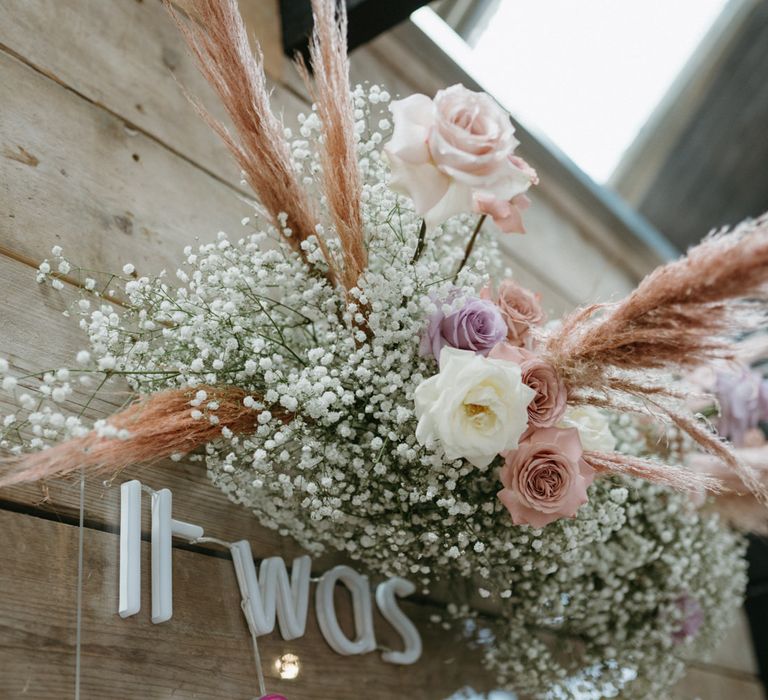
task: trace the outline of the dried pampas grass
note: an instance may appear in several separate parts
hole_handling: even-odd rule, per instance
[[[733,526],[745,532],[768,535],[768,512],[763,504],[751,493],[746,492],[745,486],[729,467],[716,455],[697,453],[688,456],[686,462],[689,469],[696,473],[705,474],[722,480],[730,490],[715,495],[711,507]],[[762,483],[768,482],[768,444],[755,447],[738,448],[735,452],[739,460],[748,465]]]
[[[95,472],[117,472],[131,465],[151,463],[175,454],[187,454],[220,436],[223,428],[227,428],[237,434],[246,434],[255,431],[258,412],[246,407],[243,402],[248,393],[235,387],[217,387],[205,386],[192,389],[167,390],[140,399],[124,410],[108,418],[108,424],[119,430],[128,430],[128,438],[103,437],[95,432],[48,448],[43,451],[2,461],[6,468],[0,479],[0,487],[65,475],[82,468]],[[216,421],[192,416],[191,400],[200,389],[206,390],[210,401],[215,401],[220,405],[214,413]]]
[[[570,403],[599,405],[620,410],[630,409],[663,419],[681,429],[706,450],[728,465],[743,483],[764,503],[768,503],[768,489],[749,466],[738,459],[731,447],[702,422],[681,408],[683,399],[670,381],[669,375],[690,370],[704,363],[735,356],[735,335],[756,328],[764,316],[763,303],[768,289],[768,217],[742,224],[733,231],[711,235],[681,259],[663,266],[650,273],[626,299],[615,304],[594,305],[578,310],[566,318],[561,327],[544,340],[544,351],[566,383]]]
[[[561,328],[547,339],[546,350],[571,389],[603,389],[616,370],[633,371],[689,369],[717,358],[730,357],[734,354],[733,335],[757,324],[753,301],[765,298],[768,284],[768,218],[743,224],[731,232],[710,236],[681,259],[658,268],[647,276],[626,299],[614,305],[593,305],[576,311],[565,319]]]
[[[356,149],[354,113],[349,90],[349,63],[347,53],[347,18],[345,2],[338,5],[339,19],[335,18],[335,2],[331,0],[313,0],[314,31],[310,47],[310,58],[314,73],[314,82],[301,57],[297,57],[297,67],[316,105],[322,124],[323,141],[321,147],[323,188],[341,245],[343,260],[342,280],[347,290],[357,285],[359,277],[367,266],[367,252],[365,247],[361,203],[362,188]]]
[[[584,451],[583,458],[596,472],[606,474],[617,474],[639,478],[673,488],[673,490],[695,492],[705,490],[714,493],[721,493],[725,489],[723,482],[716,478],[705,473],[693,471],[682,466],[665,464],[649,459],[631,456],[614,452],[608,453]]]
[[[301,243],[313,235],[317,238],[328,267],[328,277],[333,284],[338,279],[335,264],[324,240],[316,231],[317,219],[306,191],[301,185],[293,169],[282,122],[271,112],[269,95],[261,51],[256,46],[256,54],[252,53],[243,21],[238,10],[237,0],[189,0],[184,4],[192,19],[185,20],[168,0],[164,0],[165,5],[197,61],[200,71],[218,94],[231,119],[237,133],[237,138],[195,99],[189,98],[203,119],[223,141],[233,155],[278,231],[284,234],[284,226],[279,217],[282,212],[288,216],[286,224],[292,233],[285,238],[298,254],[305,258]]]

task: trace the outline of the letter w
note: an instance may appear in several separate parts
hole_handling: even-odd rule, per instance
[[[277,557],[268,558],[262,562],[258,577],[249,541],[242,540],[235,543],[230,547],[238,582],[243,600],[243,609],[250,626],[255,636],[270,634],[274,630],[276,613],[278,618],[281,635],[285,640],[292,640],[304,635],[308,610],[311,561],[310,556],[302,556],[294,559],[290,581],[283,558]]]

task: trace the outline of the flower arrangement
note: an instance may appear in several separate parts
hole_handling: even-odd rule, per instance
[[[539,179],[519,155],[510,119],[490,97],[455,85],[430,98],[420,94],[396,101],[379,85],[349,87],[343,12],[337,24],[332,1],[315,0],[314,82],[301,67],[316,104],[294,132],[271,113],[260,57],[252,55],[234,0],[195,0],[189,4],[200,22],[188,22],[168,8],[233,120],[234,134],[197,107],[229,147],[260,202],[243,235],[187,248],[176,276],[138,277],[130,263],[103,286],[56,248],[38,272],[38,281],[61,288],[61,274],[78,280],[82,295],[74,308],[90,341],[71,366],[19,378],[7,361],[1,361],[2,389],[13,394],[20,410],[3,418],[0,445],[9,455],[0,486],[86,469],[109,472],[166,457],[204,462],[212,482],[264,522],[316,553],[332,546],[383,574],[413,577],[426,589],[438,581],[471,582],[467,588],[495,603],[498,618],[481,640],[501,684],[539,696],[587,685],[643,698],[661,691],[677,678],[689,650],[711,648],[740,600],[744,585],[743,542],[713,516],[700,514],[678,490],[724,490],[722,480],[637,450],[617,449],[611,416],[633,414],[673,427],[720,460],[758,500],[766,498],[760,479],[686,404],[667,377],[731,353],[733,332],[753,324],[768,281],[768,229],[762,220],[706,240],[682,259],[654,271],[625,301],[579,309],[559,323],[547,325],[538,298],[499,271],[496,241],[481,230],[489,216],[503,232],[522,232],[527,190]],[[75,383],[98,382],[94,396],[119,377],[127,380],[137,399],[116,415],[94,422],[64,407]],[[451,612],[485,629],[458,594]]]

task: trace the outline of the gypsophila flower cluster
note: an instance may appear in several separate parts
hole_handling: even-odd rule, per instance
[[[686,658],[700,658],[719,643],[742,602],[746,581],[745,543],[742,538],[722,525],[716,516],[701,516],[688,497],[640,480],[601,480],[594,485],[589,503],[568,526],[572,531],[583,518],[600,532],[559,557],[549,541],[545,547],[555,554],[541,557],[551,565],[513,567],[510,586],[512,594],[503,605],[503,621],[492,627],[493,643],[485,645],[486,664],[496,672],[500,686],[542,698],[583,697],[614,697],[639,698],[660,697],[683,674]],[[551,526],[546,529],[547,539],[563,542],[567,534]],[[692,608],[701,612],[701,621],[686,620]]]
[[[459,583],[450,616],[472,618],[465,606],[474,594],[493,600],[504,614],[485,637],[486,660],[504,686],[542,697],[567,697],[579,683],[608,691],[626,686],[632,697],[654,697],[680,674],[681,660],[692,648],[710,648],[726,625],[744,590],[743,544],[713,518],[701,518],[681,497],[646,483],[602,479],[589,486],[589,500],[573,519],[563,518],[541,529],[514,524],[497,498],[499,458],[479,467],[464,459],[447,459],[440,445],[419,443],[413,397],[419,384],[436,373],[437,359],[419,352],[426,319],[435,314],[449,315],[488,283],[488,273],[500,258],[492,237],[480,239],[467,266],[454,276],[476,217],[456,216],[427,233],[427,243],[417,256],[422,225],[409,200],[391,189],[382,145],[391,131],[387,92],[375,85],[353,90],[369,264],[357,287],[345,294],[320,275],[325,260],[316,239],[301,244],[309,267],[284,241],[290,225],[283,217],[281,233],[257,215],[243,221],[245,233],[184,249],[184,264],[172,275],[138,276],[132,264],[109,276],[76,267],[57,247],[37,271],[38,282],[62,289],[61,275],[78,278],[82,292],[72,308],[90,341],[67,368],[24,375],[0,360],[1,389],[14,396],[18,409],[0,419],[0,448],[15,454],[95,431],[103,436],[126,440],[130,434],[90,415],[104,388],[121,376],[138,395],[174,388],[197,389],[188,409],[192,418],[218,426],[218,402],[201,387],[225,383],[247,391],[243,406],[253,411],[254,432],[242,436],[222,426],[219,439],[189,459],[204,461],[212,482],[233,500],[250,508],[263,524],[293,538],[312,553],[339,549],[384,576],[403,575],[426,589],[440,579]],[[300,117],[297,131],[287,129],[294,166],[305,186],[319,190],[321,124],[316,111]],[[695,600],[704,612],[704,623],[692,639],[675,642],[683,596]],[[339,251],[330,224],[320,230],[334,255]]]

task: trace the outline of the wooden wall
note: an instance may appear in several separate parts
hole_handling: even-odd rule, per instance
[[[75,291],[69,284],[62,294],[34,283],[35,267],[59,244],[82,265],[98,270],[119,270],[129,260],[141,275],[173,268],[184,244],[211,238],[219,230],[236,231],[248,211],[238,173],[223,148],[191,110],[176,81],[220,112],[157,0],[7,0],[0,5],[0,351],[19,371],[34,371],[69,364],[84,341],[75,323],[62,314]],[[142,614],[125,621],[117,617],[119,486],[90,479],[81,494],[79,481],[5,489],[0,499],[0,698],[74,698],[79,549],[83,554],[80,698],[86,699],[247,698],[257,694],[248,634],[241,614],[232,563],[215,546],[174,547],[175,615],[170,623],[150,625],[146,593]],[[425,658],[413,668],[382,664],[377,653],[348,660],[331,652],[317,631],[312,613],[306,638],[286,644],[276,635],[261,642],[271,688],[295,700],[350,700],[361,697],[442,700],[464,685],[488,686],[477,657],[453,636],[428,621],[438,608],[427,599],[406,605],[425,637]],[[529,216],[530,235],[505,239],[509,260],[522,282],[541,291],[548,309],[557,314],[582,301],[609,298],[630,288],[648,267],[626,254],[631,245],[588,230],[588,214],[563,205],[560,196],[543,185]],[[170,463],[123,474],[174,492],[174,517],[202,525],[209,534],[225,539],[249,539],[258,558],[277,554],[289,559],[300,552],[293,542],[259,526],[254,518],[210,486],[200,465]],[[264,40],[269,68],[275,80],[275,103],[289,121],[307,107],[303,93],[281,59],[275,2],[242,0],[251,29]],[[387,83],[391,92],[435,91],[441,76],[404,68],[409,62],[393,55],[386,36],[354,54],[354,78]],[[301,657],[302,671],[295,681],[277,681],[273,660],[288,649]],[[125,397],[119,391],[86,407],[92,416],[105,415]],[[726,668],[755,692],[741,659]],[[392,630],[377,619],[377,637],[381,644],[396,643]],[[337,559],[331,555],[314,564],[319,572]],[[72,397],[73,407],[85,407],[85,393]]]

